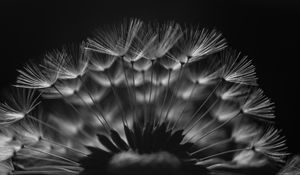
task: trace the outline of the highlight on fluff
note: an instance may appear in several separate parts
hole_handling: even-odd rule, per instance
[[[158,23],[146,23],[137,19],[131,19],[119,24],[101,28],[94,36],[77,45],[66,46],[46,54],[40,62],[30,62],[21,69],[15,85],[2,101],[0,105],[0,174],[18,175],[29,174],[71,175],[126,174],[196,174],[200,175],[211,174],[279,174],[283,175],[299,173],[299,160],[296,159],[286,164],[288,154],[284,136],[274,125],[273,104],[258,86],[254,67],[250,59],[239,52],[227,47],[225,39],[218,31],[178,25],[174,22]]]

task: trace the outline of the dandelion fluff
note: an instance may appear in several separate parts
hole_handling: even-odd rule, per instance
[[[35,174],[67,175],[126,174],[202,174],[256,174],[261,171],[267,174],[287,174],[298,170],[292,169],[293,161],[288,164],[281,170],[288,155],[284,138],[271,122],[266,126],[266,122],[273,118],[273,104],[258,87],[255,69],[250,60],[241,53],[227,47],[225,38],[216,30],[202,29],[198,27],[183,27],[176,22],[156,23],[146,23],[138,19],[130,19],[98,30],[84,42],[77,45],[64,46],[46,54],[40,63],[28,63],[21,69],[15,85],[19,90],[10,94],[8,100],[0,103],[0,128],[2,132],[0,136],[0,173],[12,175]]]

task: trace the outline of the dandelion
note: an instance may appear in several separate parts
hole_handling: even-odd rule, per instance
[[[299,173],[298,159],[294,159],[285,165],[288,154],[285,138],[272,122],[274,105],[259,89],[254,67],[249,59],[238,52],[226,47],[226,39],[217,31],[183,26],[174,22],[167,22],[162,24],[154,23],[147,24],[137,19],[125,20],[121,25],[115,25],[96,32],[95,37],[91,37],[77,46],[66,46],[46,54],[41,64],[29,63],[22,69],[16,83],[17,93],[12,93],[8,100],[0,104],[0,173],[11,175],[39,174],[64,175],[94,175],[103,174],[107,175],[128,174],[199,174],[203,175],[216,174],[259,174],[282,175]]]
[[[244,84],[255,85],[257,84],[256,80],[257,80],[255,73],[255,67],[251,64],[251,60],[248,60],[246,56],[241,56],[241,53],[235,52],[237,51],[234,51],[230,52],[224,52],[222,57],[221,64],[223,65],[223,69],[221,72],[221,77],[226,80],[226,81],[240,84]]]
[[[71,46],[63,48],[62,51],[58,51],[54,52],[52,56],[48,56],[46,60],[50,68],[47,68],[51,70],[56,68],[60,68],[59,71],[58,78],[61,79],[73,79],[84,75],[85,72],[89,62],[89,57],[84,54],[85,50],[84,49],[84,43],[80,44],[82,45],[76,46]]]
[[[58,75],[60,67],[61,66],[57,67],[51,68],[50,67],[45,58],[45,60],[43,63],[38,65],[31,62],[31,63],[24,66],[24,70],[17,70],[20,74],[19,78],[18,76],[16,87],[25,88],[39,89],[51,87],[56,81],[58,79]],[[48,55],[46,55],[47,59]]]
[[[5,102],[0,104],[0,124],[4,124],[2,125],[13,123],[17,121],[22,119],[36,108],[40,103],[38,100],[40,96],[36,94],[34,90],[30,90],[24,89],[19,89],[12,91],[12,93],[8,95],[8,101]]]
[[[88,50],[92,50],[97,52],[115,56],[122,56],[127,52],[131,45],[140,28],[141,28],[142,23],[140,20],[134,19],[129,21],[125,21],[121,26],[113,26],[104,30],[100,31],[97,33],[95,38],[90,38],[89,41],[89,45]]]
[[[261,118],[274,118],[273,109],[274,108],[273,104],[268,98],[264,96],[262,90],[260,89],[256,90],[248,97],[247,97],[246,101],[242,106],[242,110],[245,114],[249,114],[253,116],[257,116]]]

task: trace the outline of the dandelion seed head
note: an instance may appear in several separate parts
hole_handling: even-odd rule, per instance
[[[25,65],[23,70],[17,70],[20,74],[16,82],[16,87],[25,88],[39,89],[51,87],[56,81],[58,79],[58,75],[60,70],[60,66],[52,68],[47,62],[48,61],[44,61],[42,64],[38,65],[34,63],[27,64]]]
[[[6,102],[2,103],[0,103],[0,120],[2,124],[8,124],[13,123],[24,118],[24,117],[36,108],[40,103],[40,101],[38,101],[39,95],[36,94],[34,90],[22,89],[15,89],[10,92],[12,93],[8,95],[7,100]]]
[[[241,56],[241,53],[239,53],[235,51],[230,51],[232,52],[223,52],[221,55],[221,60],[223,67],[221,71],[220,75],[225,81],[242,84],[251,85],[255,85],[257,84],[257,80],[255,72],[255,67],[251,64],[251,60],[250,60],[245,56]]]
[[[84,42],[74,45],[68,45],[45,54],[41,63],[28,63],[21,69],[15,85],[19,90],[0,105],[0,173],[11,174],[96,175],[100,173],[105,175],[120,174],[199,174],[203,175],[214,174],[245,174],[245,170],[256,172],[266,168],[270,172],[279,172],[288,155],[284,136],[280,136],[280,130],[275,128],[270,121],[274,118],[273,112],[274,106],[258,87],[255,69],[250,59],[239,52],[227,47],[226,41],[220,32],[191,26],[183,27],[176,22],[154,23],[146,23],[138,19],[131,19],[98,30]]]
[[[244,113],[263,118],[274,118],[273,109],[274,108],[273,104],[268,98],[264,96],[262,91],[263,90],[259,89],[255,91],[247,97],[241,108]]]
[[[262,154],[266,155],[270,158],[276,161],[283,161],[282,158],[289,154],[281,151],[287,149],[286,145],[284,143],[286,138],[280,135],[280,130],[272,128],[273,127],[269,127],[265,130],[267,131],[263,133],[262,136],[255,139],[253,139],[252,144],[253,149],[258,152]]]

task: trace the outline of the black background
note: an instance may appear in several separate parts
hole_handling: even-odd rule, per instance
[[[16,69],[20,68],[29,59],[37,59],[47,51],[60,47],[64,44],[78,42],[86,38],[96,27],[121,20],[126,17],[137,17],[147,21],[158,21],[173,20],[188,24],[198,24],[204,27],[215,28],[221,31],[232,47],[242,52],[254,61],[257,71],[261,88],[265,90],[265,94],[271,98],[276,104],[277,123],[287,137],[290,151],[299,153],[300,143],[296,143],[300,137],[299,102],[299,90],[296,86],[299,81],[299,67],[298,63],[299,55],[299,21],[300,7],[296,0],[254,0],[224,1],[208,0],[188,1],[184,0],[167,2],[162,0],[157,2],[148,0],[132,1],[117,1],[111,0],[109,1],[42,1],[14,1],[0,2],[0,41],[1,45],[0,56],[0,83],[2,88],[14,83],[17,75]]]

